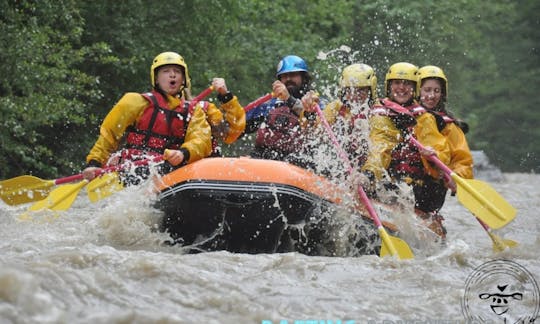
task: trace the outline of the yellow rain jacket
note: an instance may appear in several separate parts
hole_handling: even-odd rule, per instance
[[[339,100],[335,100],[328,104],[323,111],[323,113],[326,119],[330,125],[334,124],[338,116],[343,105],[343,103]],[[351,118],[351,114],[349,109],[345,109],[345,114],[344,119],[348,120]]]
[[[126,93],[117,103],[108,114],[105,118],[100,129],[100,135],[86,159],[87,163],[93,160],[100,162],[104,166],[113,152],[117,151],[121,140],[128,126],[136,124],[146,108],[149,106],[149,102],[140,93]],[[184,142],[180,147],[189,151],[189,163],[196,161],[208,156],[211,152],[211,129],[209,124],[206,119],[206,115],[203,110],[197,107],[192,114],[187,130]],[[168,95],[168,102],[169,108],[173,109],[182,103],[180,99]]]
[[[206,111],[208,122],[212,128],[212,132],[215,138],[223,140],[226,144],[230,144],[236,141],[240,135],[244,132],[246,124],[246,115],[244,109],[238,102],[238,98],[235,96],[231,100],[222,104],[219,108],[209,102]],[[202,103],[198,104],[202,106]]]
[[[445,127],[441,132],[447,139],[451,150],[451,158],[448,167],[458,175],[463,178],[469,179],[473,179],[473,159],[465,135],[459,126],[452,122],[453,123],[447,123]]]
[[[371,148],[366,162],[362,168],[362,171],[369,171],[373,173],[377,179],[381,179],[383,174],[383,170],[387,170],[390,165],[392,158],[392,151],[404,138],[402,131],[400,131],[389,116],[378,114],[374,114],[370,119],[370,132]],[[435,117],[428,113],[424,113],[415,117],[417,124],[413,127],[414,136],[422,145],[431,147],[435,150],[439,159],[447,165],[450,161],[450,148],[446,139],[438,130]],[[434,178],[440,178],[439,170],[434,166],[425,158],[421,157],[422,163],[427,174]]]

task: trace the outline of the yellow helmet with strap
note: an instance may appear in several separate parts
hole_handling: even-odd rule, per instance
[[[341,87],[370,87],[371,93],[371,99],[375,100],[377,97],[377,78],[374,70],[371,66],[364,64],[353,64],[348,66],[343,69],[340,84]]]
[[[187,64],[185,62],[183,57],[177,53],[173,52],[163,52],[156,56],[153,61],[150,69],[150,73],[152,88],[156,85],[155,75],[158,68],[165,65],[177,65],[183,68],[184,74],[184,87],[189,89],[191,86]]]
[[[416,85],[418,82],[418,67],[413,64],[405,62],[400,62],[392,65],[388,70],[386,74],[385,81],[386,89],[386,96],[389,96],[390,91],[389,90],[389,82],[392,80],[407,80],[411,81],[415,83],[414,91],[416,91]]]
[[[419,96],[421,87],[423,79],[434,78],[440,79],[443,84],[441,84],[441,87],[444,92],[444,99],[448,94],[448,83],[447,78],[444,73],[442,69],[436,66],[429,65],[421,68],[418,71],[417,93]]]

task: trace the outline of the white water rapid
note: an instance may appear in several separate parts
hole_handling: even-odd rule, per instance
[[[217,252],[185,255],[180,248],[161,245],[166,236],[153,230],[161,214],[150,206],[144,189],[129,188],[97,203],[91,203],[82,191],[70,210],[51,219],[51,214],[42,212],[36,214],[33,221],[20,221],[19,216],[28,209],[27,205],[13,207],[0,203],[0,323],[306,323],[433,323],[463,323],[462,302],[466,293],[466,282],[476,268],[487,262],[504,259],[519,265],[540,281],[540,248],[538,212],[540,208],[540,174],[505,174],[502,181],[489,183],[518,210],[518,217],[496,235],[519,242],[519,246],[500,253],[493,252],[491,239],[469,212],[450,195],[443,210],[448,231],[448,245],[426,254],[416,250],[417,256],[411,260],[365,256],[352,258],[307,256],[295,253],[251,255]],[[500,324],[507,315],[508,324],[523,314],[533,314],[538,307],[533,285],[522,286],[522,301],[510,300],[510,310],[501,316],[489,310],[479,310],[479,304],[471,305],[471,312],[484,312],[484,318]]]

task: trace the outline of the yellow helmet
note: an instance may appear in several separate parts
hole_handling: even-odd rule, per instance
[[[442,69],[436,66],[429,65],[423,67],[418,70],[418,74],[417,91],[417,95],[421,94],[420,93],[420,89],[422,84],[422,80],[429,78],[437,78],[441,80],[443,84],[442,83],[441,87],[444,92],[443,96],[444,100],[448,94],[448,82],[446,77]]]
[[[162,66],[167,65],[177,65],[182,67],[184,71],[184,87],[189,89],[191,86],[188,70],[187,64],[185,62],[183,57],[177,53],[173,52],[163,52],[156,56],[153,61],[151,66],[150,73],[152,87],[156,86],[155,85],[155,75],[156,69]]]
[[[371,66],[364,64],[353,64],[348,66],[343,69],[340,84],[341,87],[370,87],[371,93],[371,99],[377,99],[377,78],[374,70]]]
[[[397,79],[413,81],[415,84],[414,90],[416,91],[416,85],[418,82],[418,67],[410,63],[404,62],[401,62],[391,65],[386,74],[385,80],[386,90],[386,96],[389,96],[390,91],[389,90],[389,84],[390,80],[394,80]]]

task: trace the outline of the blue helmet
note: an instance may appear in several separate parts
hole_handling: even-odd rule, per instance
[[[295,72],[304,72],[308,73],[308,67],[305,61],[301,58],[297,56],[293,55],[286,56],[278,63],[276,76],[278,79],[280,75],[284,73]]]

